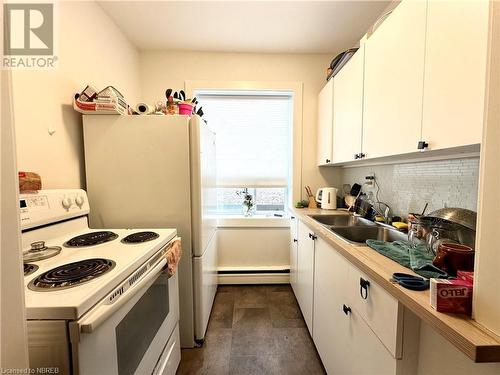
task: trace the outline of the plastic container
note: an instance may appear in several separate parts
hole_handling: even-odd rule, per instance
[[[193,106],[191,104],[183,103],[179,103],[178,106],[180,115],[191,115],[193,110]]]

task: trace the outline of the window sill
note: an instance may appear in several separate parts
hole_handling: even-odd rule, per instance
[[[245,217],[241,215],[219,215],[217,221],[217,227],[220,228],[289,228],[289,218],[286,214],[282,217],[278,217],[261,215],[255,215],[251,217]]]

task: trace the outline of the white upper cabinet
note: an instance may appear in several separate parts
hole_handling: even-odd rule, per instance
[[[317,164],[320,165],[331,163],[332,157],[332,143],[333,121],[333,86],[334,84],[333,79],[330,79],[319,94],[318,101],[318,118],[317,141]]]
[[[426,1],[402,1],[393,12],[368,39],[365,45],[365,74],[364,97],[363,134],[363,152],[367,158],[379,157],[400,154],[417,151],[417,145],[421,135],[422,102],[424,63],[426,9]]]
[[[352,57],[337,75],[333,78],[334,84],[333,95],[335,99],[333,105],[333,142],[332,159],[333,163],[338,163],[350,161],[358,158],[355,156],[360,154],[362,149],[363,101],[364,56],[364,46],[362,43],[360,48]]]
[[[422,140],[428,143],[431,150],[481,143],[482,134],[486,70],[489,2],[485,0],[465,1],[437,1],[433,0],[428,2],[427,21],[427,29],[423,102]]]

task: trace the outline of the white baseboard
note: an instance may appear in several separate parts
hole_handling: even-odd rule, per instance
[[[284,274],[274,274],[257,273],[255,274],[218,274],[218,281],[219,285],[244,284],[288,284],[290,281],[288,273]]]

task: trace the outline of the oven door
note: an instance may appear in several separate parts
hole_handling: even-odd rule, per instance
[[[145,374],[151,374],[155,368],[173,331],[177,324],[179,316],[178,307],[178,295],[177,274],[170,278],[163,270],[166,263],[164,258],[142,276],[112,304],[108,302],[114,292],[70,328],[72,340],[73,360],[73,372],[81,375],[112,374],[120,375]],[[74,336],[78,336],[78,341],[75,346]]]

